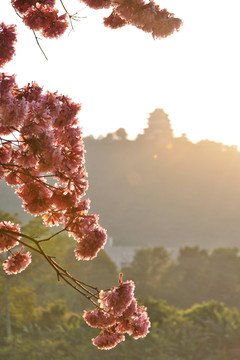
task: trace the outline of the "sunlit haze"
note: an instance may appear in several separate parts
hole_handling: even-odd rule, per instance
[[[48,58],[47,62],[36,44],[33,34],[22,25],[8,1],[1,5],[1,19],[6,23],[18,23],[18,35],[17,56],[3,69],[10,74],[16,73],[19,86],[35,80],[47,90],[68,94],[74,101],[82,103],[82,110],[79,115],[84,135],[92,134],[96,136],[114,131],[121,127],[125,128],[131,138],[142,132],[147,123],[148,114],[156,108],[163,108],[169,116],[176,137],[185,132],[189,139],[195,142],[206,138],[216,141],[240,146],[240,109],[239,104],[240,64],[239,42],[240,34],[239,21],[240,5],[239,0],[231,0],[227,2],[222,0],[201,1],[183,0],[167,0],[157,1],[161,8],[165,7],[183,20],[184,24],[179,32],[163,40],[153,40],[152,36],[130,26],[117,30],[106,29],[102,24],[102,17],[110,12],[109,10],[99,11],[90,10],[76,0],[67,0],[65,5],[73,12],[79,10],[80,22],[74,23],[75,30],[58,40],[41,40],[41,44]]]

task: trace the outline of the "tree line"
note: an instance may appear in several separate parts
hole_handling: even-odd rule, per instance
[[[96,335],[96,329],[88,328],[81,318],[80,311],[90,305],[76,293],[57,280],[54,272],[43,264],[39,255],[35,254],[33,263],[20,277],[6,275],[1,270],[0,283],[0,358],[4,360],[38,360],[47,359],[72,360],[81,358],[86,359],[108,359],[110,355],[117,359],[129,359],[192,360],[240,360],[239,338],[240,334],[240,268],[240,256],[237,248],[216,248],[212,252],[196,247],[185,247],[181,249],[177,258],[173,258],[170,252],[162,247],[139,249],[130,264],[119,270],[103,250],[94,261],[76,265],[72,256],[71,242],[66,241],[65,236],[61,234],[45,245],[49,253],[54,250],[57,259],[61,257],[63,266],[67,265],[76,276],[80,274],[84,281],[100,284],[101,288],[106,289],[118,278],[119,271],[122,271],[125,279],[132,278],[136,284],[137,297],[141,297],[143,305],[147,306],[152,326],[147,338],[139,340],[137,344],[129,338],[115,350],[99,354],[96,349],[92,349],[90,340]],[[35,218],[26,225],[28,233],[37,236],[46,236],[53,231],[42,226],[39,218]],[[16,216],[8,217],[13,221]],[[6,218],[6,214],[0,214]]]
[[[180,137],[174,137],[169,119],[161,133],[156,125],[148,125],[145,132],[133,141],[128,140],[126,132],[122,129],[100,139],[89,137],[85,138],[86,158],[89,186],[87,194],[91,200],[91,212],[100,214],[102,226],[108,229],[108,235],[114,239],[114,244],[125,245],[146,246],[146,241],[149,246],[179,247],[198,245],[203,248],[212,249],[218,247],[238,247],[240,233],[238,211],[240,196],[239,184],[240,180],[240,154],[236,147],[232,147],[206,140],[193,144],[184,134]],[[26,212],[21,211],[21,204],[13,194],[11,188],[1,184],[2,203],[8,212],[18,212],[23,222],[27,222]]]

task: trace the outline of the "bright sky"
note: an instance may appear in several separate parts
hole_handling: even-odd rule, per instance
[[[75,101],[83,104],[79,117],[85,135],[93,134],[96,136],[114,131],[121,127],[126,129],[132,139],[146,127],[148,114],[156,108],[163,108],[169,115],[176,137],[185,132],[191,141],[207,139],[240,146],[240,55],[239,47],[240,37],[240,28],[239,24],[240,6],[239,0],[156,0],[161,8],[165,7],[183,20],[184,24],[179,32],[163,40],[153,40],[151,35],[130,26],[117,30],[106,29],[102,24],[102,16],[109,14],[109,10],[101,11],[89,10],[76,0],[63,0],[67,8],[72,12],[82,9],[79,15],[88,18],[82,18],[80,22],[74,23],[75,31],[58,40],[42,40],[41,44],[49,59],[45,60],[36,44],[32,32],[22,25],[10,5],[10,0],[1,0],[1,21],[8,23],[19,23],[17,54],[12,62],[3,69],[10,74],[16,73],[19,86],[35,80],[47,90],[54,91],[69,95]]]

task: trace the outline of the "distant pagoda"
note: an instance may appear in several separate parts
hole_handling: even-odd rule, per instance
[[[143,134],[138,136],[138,139],[156,141],[159,143],[166,143],[171,142],[171,141],[173,137],[173,132],[170,121],[167,114],[162,110],[164,109],[155,109],[152,113],[148,114],[150,115],[148,119],[148,127],[144,129]]]
[[[163,109],[158,108],[153,111],[148,119],[148,127],[144,129],[144,133],[143,133],[142,137],[147,140],[164,140],[168,141],[173,138],[173,132],[170,121],[168,117],[168,114],[165,113]]]

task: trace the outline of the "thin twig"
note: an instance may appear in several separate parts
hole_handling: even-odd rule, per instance
[[[68,276],[66,270],[65,270],[63,275],[58,269],[56,265],[59,265],[53,260],[44,252],[39,243],[37,243],[37,245],[41,253],[45,258],[49,264],[53,267],[57,274],[58,279],[59,277],[61,278],[72,287],[82,295],[91,301],[94,305],[98,306],[99,305],[90,298],[94,295],[91,292],[84,289],[89,295],[86,294],[76,286],[74,285],[68,280],[64,277],[66,276],[72,280],[73,281],[76,279],[69,274]],[[80,285],[79,286],[82,288]],[[90,295],[92,296],[89,296]]]
[[[18,235],[20,234],[13,231],[8,230],[4,231],[4,229],[0,229],[0,232],[6,232],[8,233],[8,237],[12,239],[17,241],[23,245],[31,249],[32,250],[41,254],[41,252],[37,249],[21,240],[16,239],[15,237],[10,235],[9,233],[16,235],[16,234]],[[23,234],[20,236],[24,236],[28,238],[28,239],[30,238]]]
[[[48,59],[40,44],[38,40],[38,38],[34,30],[33,29],[33,33],[38,46],[39,46],[40,49],[44,56],[47,61],[48,61]]]
[[[99,307],[98,303],[91,298],[99,299],[99,291],[97,288],[83,282],[77,279],[61,266],[50,256],[45,253],[40,244],[41,240],[37,240],[25,234],[18,232],[6,229],[0,229],[0,233],[7,233],[10,238],[17,241],[28,248],[37,252],[42,255],[55,271],[59,281],[61,279],[77,291],[91,302],[96,306]],[[16,236],[20,236],[25,238],[33,242],[37,247],[37,249],[21,240],[16,239]],[[93,289],[97,293],[94,293],[87,288]],[[50,240],[55,234],[47,239]],[[59,233],[65,230],[65,229],[58,232]],[[42,240],[47,240],[46,238]]]
[[[70,33],[72,31],[74,31],[74,29],[72,21],[72,17],[69,13],[64,4],[62,0],[60,0],[60,2],[63,8],[67,15],[68,15],[70,24],[72,29],[71,29]]]
[[[65,227],[64,229],[62,229],[50,236],[50,237],[43,239],[37,241],[38,243],[45,242],[50,240],[54,237],[67,230],[66,229]]]
[[[71,275],[64,269],[58,264],[57,264],[55,260],[52,260],[57,267],[62,271],[69,277],[77,284],[80,286],[83,286],[84,285],[90,288],[91,288],[99,293],[99,290],[97,288],[83,282],[78,280]],[[90,292],[88,293],[96,297],[95,295]],[[87,289],[86,291],[88,291]]]

